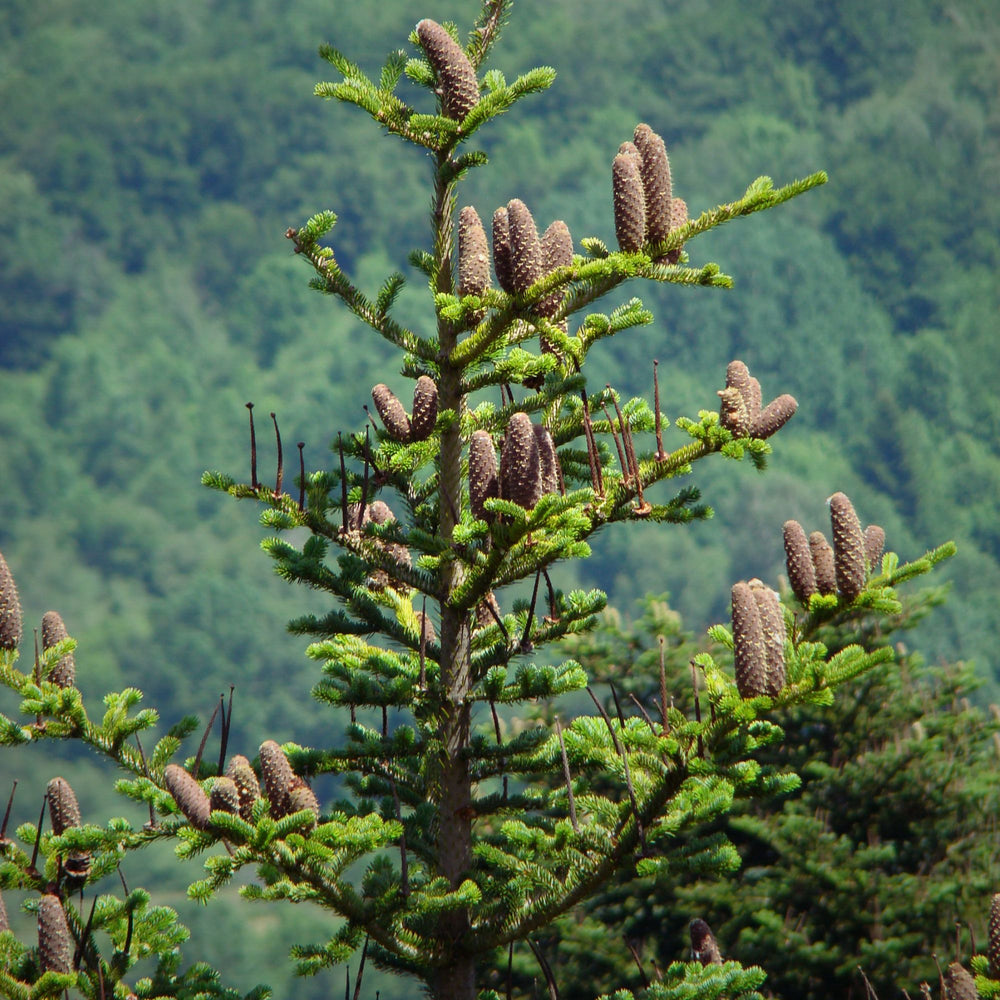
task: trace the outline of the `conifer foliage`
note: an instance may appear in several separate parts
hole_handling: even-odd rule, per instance
[[[763,774],[754,755],[782,737],[768,715],[775,706],[828,701],[831,689],[890,657],[888,648],[851,646],[830,656],[822,644],[799,642],[792,611],[759,579],[733,587],[733,631],[718,626],[717,638],[735,650],[736,671],[704,654],[696,660],[712,711],[690,717],[662,691],[658,719],[596,704],[598,712],[505,732],[504,718],[532,704],[590,691],[581,663],[540,651],[592,627],[605,595],[558,588],[559,563],[589,556],[588,539],[608,524],[641,520],[678,525],[709,514],[695,487],[675,482],[713,454],[764,466],[771,437],[799,405],[787,394],[762,408],[761,388],[741,361],[729,365],[719,408],[675,419],[676,439],[666,451],[658,397],[623,401],[610,385],[589,392],[585,372],[591,346],[653,319],[635,297],[608,313],[590,310],[601,297],[634,280],[725,289],[732,283],[716,264],[691,261],[695,239],[724,222],[776,206],[825,182],[822,172],[780,187],[760,176],[738,197],[690,219],[671,173],[665,141],[647,124],[609,140],[608,216],[613,214],[618,250],[591,236],[576,243],[560,219],[541,230],[519,197],[492,212],[494,288],[479,207],[460,204],[461,181],[488,159],[473,143],[481,127],[553,82],[554,70],[537,68],[512,81],[484,64],[508,15],[505,0],[488,0],[464,45],[452,27],[423,19],[409,39],[417,54],[390,53],[377,81],[332,46],[320,50],[343,79],[317,85],[316,94],[358,106],[382,129],[429,156],[432,213],[428,244],[408,258],[430,286],[427,326],[411,329],[393,314],[404,276],[392,273],[373,297],[363,292],[337,262],[334,211],[322,211],[286,235],[313,272],[312,286],[339,301],[400,353],[402,375],[416,381],[410,413],[385,383],[370,389],[381,423],[336,436],[330,467],[302,476],[297,497],[284,491],[281,455],[273,489],[258,480],[254,450],[249,482],[206,472],[206,485],[262,505],[267,549],[282,577],[330,595],[330,613],[293,621],[323,673],[313,692],[346,735],[325,747],[281,746],[262,732],[255,767],[242,755],[226,766],[226,710],[219,760],[173,761],[191,725],[173,728],[146,756],[137,735],[156,721],[135,688],[106,696],[102,722],[93,722],[64,664],[73,640],[54,640],[31,675],[14,668],[21,616],[12,579],[0,559],[3,682],[20,693],[26,721],[2,720],[3,743],[73,737],[100,751],[130,773],[117,787],[151,808],[151,822],[140,831],[117,819],[104,829],[71,823],[39,844],[46,872],[21,848],[4,849],[3,885],[32,893],[45,921],[44,947],[16,950],[0,973],[11,996],[49,995],[73,984],[91,996],[121,993],[140,947],[164,957],[162,981],[136,984],[137,995],[182,995],[184,982],[169,964],[173,939],[148,917],[144,895],[105,896],[89,918],[72,906],[59,858],[90,852],[89,885],[150,838],[175,837],[180,858],[211,851],[191,896],[205,900],[247,867],[259,877],[241,890],[248,898],[313,904],[330,915],[325,941],[295,949],[304,975],[346,962],[359,951],[369,962],[416,977],[437,1000],[510,997],[500,973],[510,949],[528,949],[557,994],[537,932],[598,892],[624,862],[648,879],[678,867],[724,872],[735,862],[731,844],[697,832],[740,797],[794,782],[794,775]],[[949,554],[947,546],[908,566],[868,567],[857,517],[834,522],[833,590],[809,597],[809,615],[838,615],[857,605],[891,616],[899,607],[892,587]],[[764,972],[714,958],[672,965],[640,988],[644,997],[755,996]],[[309,782],[322,774],[342,778],[343,800],[320,803]],[[403,76],[431,93],[435,107],[421,111],[398,93]],[[309,535],[301,548],[281,534],[294,528]],[[111,935],[113,954],[99,948],[97,929]],[[50,897],[64,906],[65,932]]]

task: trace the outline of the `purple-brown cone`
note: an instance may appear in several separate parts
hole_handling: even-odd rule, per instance
[[[747,699],[767,693],[767,657],[763,629],[756,599],[748,583],[739,581],[732,588],[731,595],[734,648],[735,682],[741,697]]]
[[[640,174],[644,196],[645,216],[645,242],[656,243],[666,238],[672,226],[672,196],[670,167],[664,140],[646,124],[641,123],[634,129],[634,143],[640,155]]]
[[[533,429],[536,439],[542,481],[541,486],[542,495],[553,493],[560,494],[560,481],[558,460],[553,439],[548,429],[542,425],[533,424]]]
[[[254,803],[260,796],[260,786],[256,775],[248,759],[241,755],[235,755],[231,760],[226,770],[226,776],[232,779],[239,793],[239,814],[245,820],[250,820]]]
[[[511,417],[502,448],[499,479],[502,497],[513,502],[526,509],[533,508],[541,496],[542,478],[536,438],[530,418],[526,413],[518,412]]]
[[[475,209],[471,206],[466,206],[460,212],[458,231],[458,296],[472,295],[481,296],[490,286],[489,254],[486,236],[482,223]]]
[[[272,739],[261,744],[259,750],[262,776],[267,799],[270,801],[272,817],[279,818],[288,813],[289,795],[295,780],[295,776],[281,747]]]
[[[499,497],[497,458],[491,435],[486,430],[478,430],[473,433],[470,444],[469,465],[470,506],[473,515],[476,519],[490,521],[493,515],[484,509],[484,500]]]
[[[627,154],[620,154],[614,158],[612,170],[614,215],[617,242],[620,250],[624,252],[637,252],[642,248],[646,227],[646,214],[640,168],[640,158]]]
[[[411,430],[410,420],[402,404],[388,386],[380,383],[372,388],[372,397],[377,410],[387,431],[392,438],[398,442],[405,443],[410,440]]]
[[[524,202],[519,199],[513,199],[508,203],[507,210],[509,232],[512,284],[514,292],[523,293],[542,276],[542,263],[540,243],[534,219]]]
[[[68,633],[61,617],[57,611],[47,611],[43,617],[41,631],[43,650],[47,650],[68,637]],[[72,687],[75,682],[75,659],[73,653],[68,653],[57,662],[48,675],[48,679],[62,688]]]
[[[722,956],[715,937],[708,923],[697,917],[690,925],[690,933],[693,957],[703,965],[722,964]]]
[[[509,294],[513,294],[514,290],[508,211],[506,207],[499,207],[493,215],[492,230],[494,269],[498,283],[503,290]]]
[[[765,439],[771,436],[786,423],[797,410],[797,401],[790,394],[783,394],[770,402],[752,421],[750,428],[750,436],[759,439]]]
[[[11,650],[18,649],[22,636],[22,615],[18,592],[12,575],[2,553],[0,553],[0,648]]]
[[[573,253],[573,246],[571,234],[565,222],[560,219],[552,222],[541,237],[542,274],[546,275],[560,267],[572,265]],[[565,297],[565,289],[560,289],[549,294],[539,301],[537,308],[541,315],[551,318],[557,313]]]
[[[833,551],[824,535],[819,531],[813,531],[809,537],[809,544],[814,570],[816,584],[818,591],[822,594],[834,594],[837,590],[837,580],[834,563],[834,555]]]
[[[479,88],[475,70],[462,48],[441,25],[430,19],[423,19],[416,26],[417,36],[439,81],[443,115],[461,122],[479,99]]]
[[[795,520],[787,520],[783,527],[783,537],[786,556],[786,567],[790,584],[795,595],[802,604],[807,606],[811,595],[817,592],[816,577],[808,539],[801,525]]]
[[[215,779],[211,789],[209,799],[211,811],[221,811],[236,815],[241,813],[241,800],[240,791],[234,780],[226,775]]]
[[[208,797],[195,778],[179,765],[171,764],[164,769],[163,775],[164,783],[183,814],[193,826],[199,829],[207,829],[211,809]]]
[[[1000,892],[992,895],[988,923],[988,955],[990,966],[990,977],[994,979],[1000,979]]]
[[[38,932],[39,958],[42,970],[66,974],[73,973],[72,961],[74,950],[74,942],[70,933],[63,906],[58,896],[54,894],[45,894],[40,897],[38,915]]]
[[[858,517],[848,497],[840,491],[829,497],[833,542],[835,571],[838,589],[845,600],[852,601],[860,594],[864,587],[866,574],[865,541]]]
[[[883,528],[875,524],[867,526],[864,532],[865,554],[866,562],[871,572],[876,573],[881,571],[881,561],[885,543],[885,533]]]
[[[778,695],[785,686],[786,676],[784,650],[786,629],[783,611],[777,593],[764,585],[761,581],[754,579],[749,584],[757,605],[763,637],[766,664],[765,693],[772,696]]]
[[[410,422],[410,440],[415,441],[421,441],[427,439],[433,432],[437,417],[438,409],[438,393],[436,383],[427,375],[418,377],[414,390],[412,416]]]

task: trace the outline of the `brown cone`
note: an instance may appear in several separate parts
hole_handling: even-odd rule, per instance
[[[693,957],[703,965],[722,964],[722,956],[713,932],[707,923],[699,918],[692,921],[690,927],[690,933]]]
[[[572,265],[573,253],[573,246],[571,234],[566,223],[561,220],[556,220],[550,224],[542,236],[540,245],[542,262],[542,272],[545,276],[560,267]],[[544,297],[538,304],[538,311],[541,315],[551,318],[557,313],[565,297],[565,289],[560,289]]]
[[[420,376],[417,381],[414,390],[410,437],[411,441],[421,441],[427,439],[433,432],[437,417],[438,407],[438,395],[437,386],[429,376]]]
[[[784,646],[786,635],[785,619],[777,593],[764,585],[761,581],[754,579],[749,584],[757,605],[763,637],[766,661],[765,693],[772,696],[779,694],[785,686],[786,676],[784,653]]]
[[[817,592],[817,584],[809,542],[801,525],[796,520],[787,520],[783,527],[783,536],[787,571],[790,584],[795,595],[802,604],[807,606],[810,596]]]
[[[373,387],[372,396],[375,406],[390,437],[399,442],[405,443],[410,440],[411,428],[409,419],[402,404],[387,385],[380,383]]]
[[[470,444],[469,464],[470,506],[473,516],[478,520],[492,521],[493,515],[484,509],[484,500],[492,498],[496,498],[499,494],[497,461],[495,449],[490,434],[484,430],[478,430],[473,433]]]
[[[873,524],[867,527],[864,532],[865,556],[867,565],[872,573],[881,572],[881,562],[885,541],[885,531],[879,525]]]
[[[3,900],[2,893],[0,893],[0,932],[6,931],[10,929],[9,920],[5,905]]]
[[[677,230],[688,223],[688,212],[686,203],[683,199],[674,197],[671,203],[671,230]],[[671,264],[675,264],[679,262],[683,246],[670,251],[667,255],[667,262]]]
[[[809,537],[809,544],[817,589],[822,594],[832,594],[837,592],[837,581],[834,563],[834,553],[824,535],[819,531],[813,531]]]
[[[637,252],[642,248],[646,226],[646,214],[640,169],[640,158],[627,154],[619,153],[614,159],[612,168],[614,213],[617,243],[622,252]]]
[[[466,206],[460,212],[458,232],[458,296],[476,295],[481,296],[490,286],[489,254],[486,236],[482,223],[475,209],[471,206]]]
[[[795,398],[788,394],[782,394],[767,405],[751,423],[750,436],[759,439],[765,439],[771,436],[787,422],[796,411],[797,405]]]
[[[271,805],[271,815],[276,818],[286,815],[288,811],[289,795],[295,779],[294,774],[281,747],[273,739],[262,743],[259,750],[262,776],[266,795]]]
[[[163,775],[164,783],[183,814],[195,828],[204,829],[208,826],[210,810],[209,799],[200,785],[182,766],[171,764],[164,769]]]
[[[0,649],[14,650],[19,646],[22,636],[22,618],[21,607],[16,586],[12,575],[2,553],[0,553]]]
[[[438,79],[440,85],[442,113],[447,117],[461,122],[479,99],[479,88],[475,70],[462,48],[441,25],[430,19],[423,19],[416,26],[417,36]]]
[[[314,816],[313,826],[319,817],[319,804],[314,792],[305,780],[299,776],[295,776],[292,786],[289,791],[287,811],[288,815],[308,809]]]
[[[978,994],[973,976],[959,962],[954,962],[949,965],[944,974],[945,1000],[978,1000]]]
[[[238,791],[239,797],[239,814],[245,820],[251,819],[253,803],[260,797],[260,786],[256,775],[248,759],[241,755],[235,755],[231,760],[226,771],[226,776],[232,779]]]
[[[736,388],[739,392],[745,405],[749,418],[753,419],[759,414],[761,401],[758,382],[755,393],[753,383],[757,381],[752,378],[746,364],[740,360],[733,360],[727,367],[725,386],[729,388]]]
[[[741,697],[747,699],[767,693],[767,659],[764,634],[756,599],[748,583],[739,582],[732,587],[731,596],[734,649],[735,681]]]
[[[494,270],[500,287],[509,294],[513,294],[514,290],[508,211],[506,207],[501,207],[496,210],[493,217],[492,227]]]
[[[46,792],[52,829],[57,836],[62,834],[67,829],[82,826],[81,814],[75,794],[68,781],[61,777],[56,777],[49,781]],[[83,884],[90,873],[92,860],[90,852],[74,850],[69,852],[63,860],[63,869],[71,885],[77,887]]]
[[[833,540],[835,570],[838,589],[845,600],[852,601],[860,594],[864,587],[866,575],[865,543],[859,520],[851,502],[843,492],[837,492],[829,498]]]
[[[64,622],[57,611],[47,611],[43,617],[41,630],[43,651],[68,638],[68,634]],[[48,679],[62,688],[71,687],[75,681],[75,661],[73,653],[68,653],[58,661],[49,674]]]
[[[643,188],[646,220],[645,240],[649,243],[659,242],[667,237],[672,226],[672,207],[670,167],[664,140],[646,124],[641,123],[634,129],[634,141],[641,158],[640,173]]]
[[[536,439],[530,418],[526,413],[518,412],[511,417],[501,452],[500,473],[499,478],[502,497],[513,502],[526,509],[533,508],[541,495],[542,479],[540,462]]]
[[[236,815],[241,812],[241,802],[240,791],[234,780],[227,776],[217,777],[212,786],[209,799],[211,811],[221,811]]]
[[[54,894],[45,894],[40,897],[38,915],[38,935],[40,964],[43,972],[50,971],[68,975],[73,972],[72,961],[74,950],[74,942],[70,933],[63,906],[58,896]]]
[[[716,393],[720,398],[720,425],[738,437],[745,437],[749,432],[751,420],[744,397],[737,387],[728,387]]]
[[[990,978],[995,979],[1000,979],[1000,892],[992,896],[989,914],[988,931],[988,954],[990,966]]]
[[[560,492],[558,459],[551,434],[547,428],[541,425],[532,425],[536,440],[542,480],[541,487],[542,495]]]
[[[620,155],[629,155],[639,157],[640,155],[638,148],[632,141],[627,140],[621,143],[617,152]]]
[[[521,294],[542,276],[542,264],[540,243],[533,217],[524,202],[519,199],[512,199],[507,206],[510,246],[510,254],[513,291]]]

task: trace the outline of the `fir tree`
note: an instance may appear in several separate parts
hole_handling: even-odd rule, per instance
[[[622,400],[610,385],[588,392],[584,371],[591,346],[653,319],[635,297],[605,314],[589,307],[630,280],[725,288],[732,283],[716,264],[692,262],[688,249],[699,236],[730,220],[772,208],[825,182],[822,172],[780,187],[760,176],[742,196],[690,219],[661,137],[646,124],[609,139],[609,211],[613,210],[618,250],[590,236],[576,243],[559,220],[542,230],[518,197],[492,212],[492,288],[485,228],[474,206],[458,206],[462,179],[488,162],[473,140],[490,121],[553,82],[555,71],[542,66],[512,81],[483,66],[508,14],[505,0],[487,0],[465,45],[451,27],[422,19],[409,39],[418,55],[392,51],[376,81],[332,46],[320,50],[343,79],[316,87],[316,94],[358,106],[383,130],[428,156],[431,166],[431,238],[408,259],[427,279],[434,317],[423,330],[409,328],[393,312],[405,278],[392,273],[373,296],[362,291],[338,263],[331,210],[287,231],[291,247],[313,268],[313,287],[339,301],[401,353],[402,374],[416,382],[410,407],[382,383],[370,391],[381,423],[337,437],[331,468],[300,475],[297,492],[287,493],[280,439],[274,484],[260,480],[253,446],[249,483],[208,472],[205,484],[263,506],[262,523],[277,534],[263,542],[281,576],[330,595],[330,613],[293,621],[324,673],[313,692],[335,720],[349,718],[345,739],[323,747],[280,746],[262,732],[255,769],[249,747],[227,764],[227,710],[218,760],[173,761],[192,725],[184,721],[144,754],[137,736],[157,721],[135,688],[107,696],[102,722],[93,721],[63,664],[74,644],[62,637],[45,650],[33,674],[15,669],[14,585],[4,579],[3,681],[20,694],[26,721],[2,720],[5,744],[69,737],[97,749],[131,774],[117,788],[152,809],[142,831],[115,819],[104,828],[69,824],[37,844],[45,871],[19,846],[6,847],[2,885],[35,894],[43,937],[37,950],[11,946],[0,972],[11,996],[46,996],[73,985],[87,995],[127,994],[126,978],[140,953],[161,954],[163,977],[134,985],[138,995],[185,995],[171,944],[142,922],[145,896],[101,896],[91,918],[71,904],[69,877],[90,885],[151,839],[175,838],[180,858],[211,852],[189,894],[204,901],[247,867],[260,877],[241,891],[251,899],[312,904],[330,915],[322,943],[297,946],[299,969],[308,974],[359,958],[415,977],[439,1000],[508,996],[502,971],[514,946],[534,953],[553,996],[558,988],[537,935],[598,891],[627,863],[645,880],[684,870],[728,871],[737,860],[733,845],[709,826],[739,799],[793,785],[794,773],[761,768],[759,754],[782,738],[771,711],[796,704],[829,703],[832,690],[892,656],[878,641],[834,651],[800,631],[793,613],[758,579],[733,585],[733,630],[718,627],[713,637],[736,651],[736,672],[704,653],[695,658],[709,713],[685,714],[662,692],[656,717],[603,708],[505,734],[504,714],[525,705],[589,692],[581,663],[540,655],[544,648],[593,628],[604,594],[561,591],[551,579],[559,563],[589,555],[588,539],[609,524],[642,520],[678,525],[709,515],[693,485],[657,492],[711,454],[765,465],[769,438],[796,412],[788,394],[767,402],[745,364],[731,364],[716,409],[674,419],[675,442],[657,400]],[[809,598],[803,614],[821,621],[862,608],[885,616],[899,611],[894,587],[950,553],[945,546],[913,564],[866,563],[849,502],[839,493],[833,506],[833,584]],[[703,933],[696,962],[676,962],[643,988],[646,997],[753,996],[765,973],[717,957]],[[340,775],[345,798],[321,804],[309,784],[318,775]],[[434,94],[435,109],[422,112],[397,93],[403,77]],[[89,872],[69,871],[65,860],[87,853]],[[297,528],[309,535],[300,548],[280,534]],[[109,932],[114,950],[101,952],[97,930]],[[25,825],[17,834],[30,843],[42,831]]]

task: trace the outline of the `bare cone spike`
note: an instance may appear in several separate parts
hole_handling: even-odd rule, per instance
[[[479,520],[492,521],[493,515],[484,508],[484,500],[498,497],[499,493],[498,471],[496,453],[490,434],[484,430],[478,430],[473,433],[470,444],[469,467],[470,506],[473,516]]]
[[[437,387],[432,378],[425,375],[417,379],[414,391],[412,415],[410,423],[411,429],[410,436],[412,441],[421,441],[427,439],[433,432],[437,417],[438,409],[438,394]]]
[[[402,404],[388,386],[380,383],[373,387],[371,394],[378,413],[390,437],[399,442],[405,443],[410,440],[411,430],[410,421]]]
[[[809,598],[818,590],[809,541],[801,525],[796,520],[787,520],[783,527],[783,539],[786,556],[786,567],[790,584],[795,595],[803,605],[808,606]]]
[[[665,144],[662,138],[645,123],[641,123],[634,129],[634,142],[640,155],[640,173],[644,196],[646,222],[645,241],[649,243],[660,242],[668,236],[672,225],[672,194],[670,168]]]
[[[973,976],[958,962],[952,962],[946,970],[943,977],[944,985],[945,1000],[980,1000]]]
[[[523,293],[542,276],[542,263],[540,243],[534,219],[524,202],[519,199],[513,199],[508,203],[507,210],[509,226],[510,250],[513,289],[517,293]]]
[[[739,581],[731,590],[735,677],[737,688],[742,698],[747,699],[767,693],[767,663],[764,635],[756,600],[748,583]]]
[[[72,961],[74,949],[74,942],[69,929],[62,903],[57,895],[49,893],[41,896],[39,903],[38,922],[39,959],[42,970],[65,974],[73,973]]]
[[[438,79],[443,115],[461,122],[479,100],[479,88],[475,70],[462,48],[441,25],[430,19],[423,19],[416,26],[417,36]]]
[[[514,290],[508,212],[506,207],[501,207],[495,211],[492,223],[493,251],[494,270],[500,287],[509,294],[513,294]]]
[[[164,783],[183,814],[194,827],[204,830],[208,826],[210,811],[209,799],[200,785],[182,766],[171,764],[164,769],[163,775]]]
[[[14,650],[18,648],[22,637],[22,614],[18,592],[12,575],[2,553],[0,553],[0,649]]]
[[[814,570],[817,589],[823,594],[834,594],[837,590],[837,582],[834,564],[834,553],[822,532],[816,531],[809,535],[809,544]]]
[[[765,693],[771,696],[777,696],[785,687],[786,677],[784,646],[786,635],[785,619],[777,593],[764,585],[762,581],[755,579],[748,582],[757,605],[763,636],[766,662],[765,685]]]
[[[866,573],[865,542],[858,517],[848,497],[840,491],[829,497],[833,542],[835,572],[838,588],[844,600],[853,601],[864,588]]]
[[[541,495],[542,477],[537,445],[530,418],[526,413],[520,412],[513,415],[509,423],[501,454],[499,479],[502,497],[526,509],[533,508]]]
[[[628,154],[619,153],[614,159],[612,168],[613,196],[616,236],[620,251],[625,252],[637,252],[642,248],[646,225],[646,217],[639,158]]]
[[[42,648],[46,650],[69,637],[64,622],[57,611],[48,611],[43,615],[41,628]],[[48,675],[48,680],[62,688],[72,687],[75,682],[75,659],[73,653],[68,653],[57,662]]]

